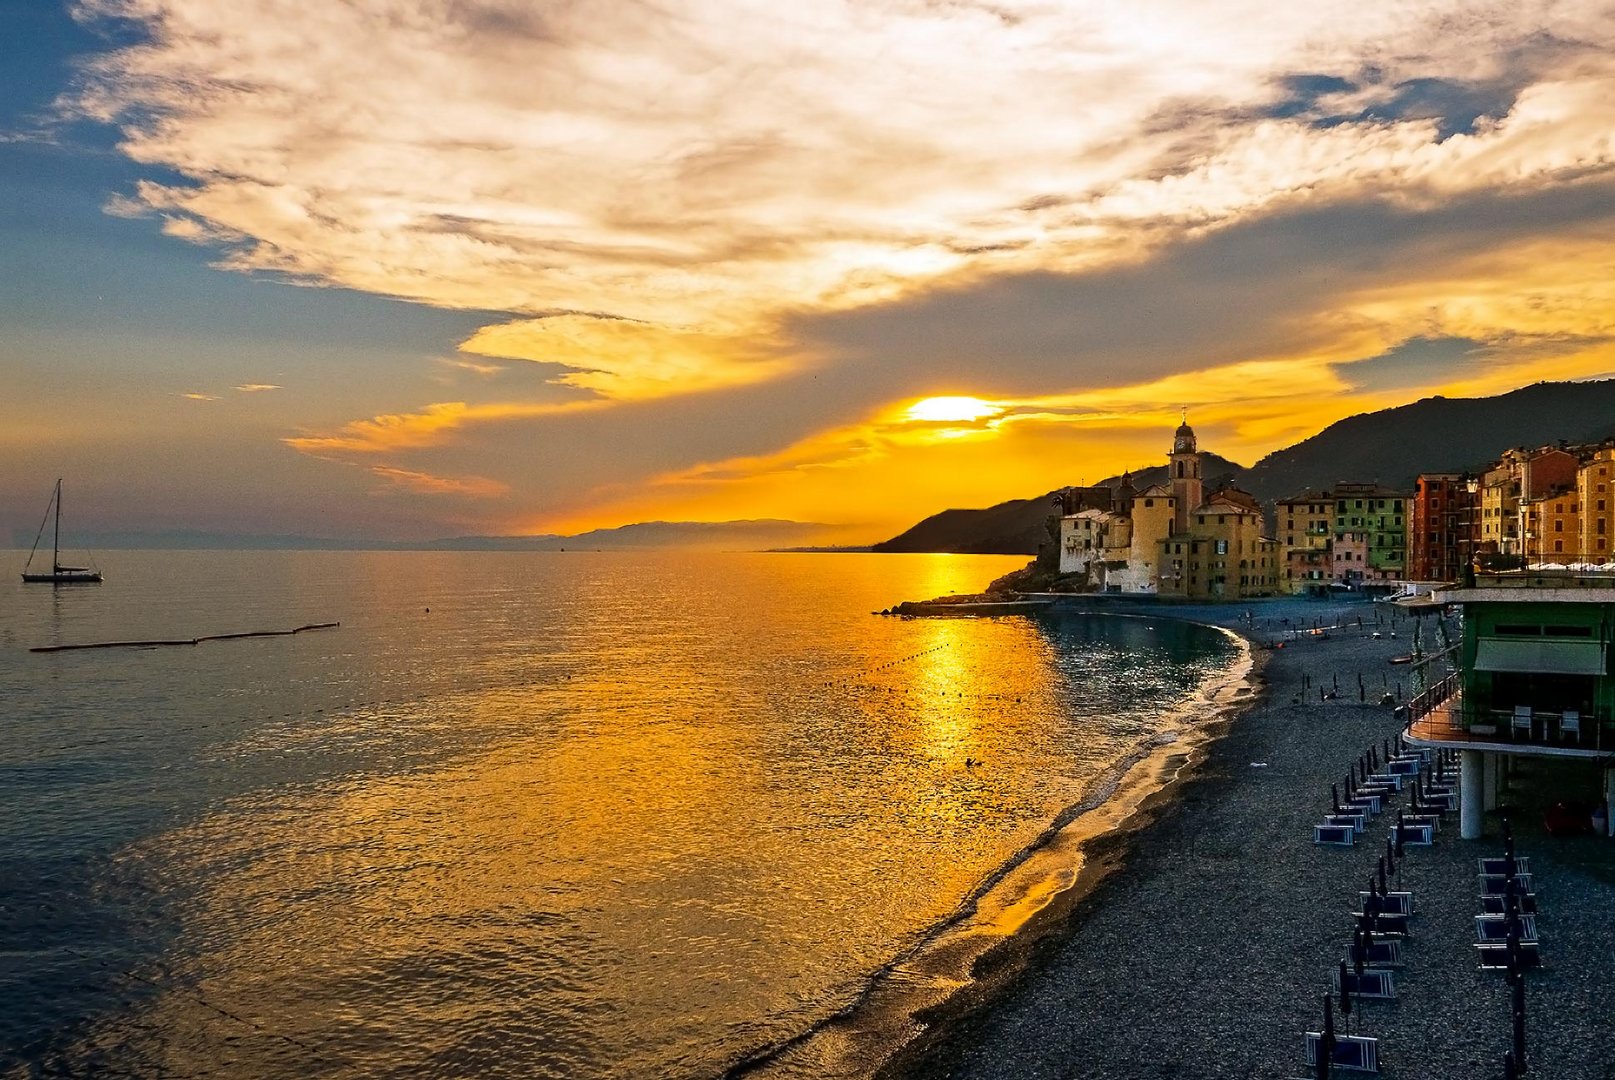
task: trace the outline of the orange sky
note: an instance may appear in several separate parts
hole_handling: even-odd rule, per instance
[[[90,525],[411,539],[463,533],[569,532],[636,521],[777,518],[823,523],[822,542],[878,540],[943,507],[986,504],[1161,461],[1179,409],[1187,406],[1204,447],[1247,464],[1344,416],[1430,395],[1494,394],[1529,382],[1615,373],[1615,16],[1594,3],[1211,4],[1166,0],[1112,9],[1088,4],[724,3],[529,5],[358,0],[292,9],[269,0],[94,0],[23,26],[57,62],[19,70],[30,105],[0,119],[0,154],[56,227],[32,232],[13,222],[0,279],[16,297],[18,329],[0,349],[14,389],[2,413],[4,526],[25,527],[45,476],[73,475]]]

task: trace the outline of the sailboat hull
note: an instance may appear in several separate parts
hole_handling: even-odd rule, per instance
[[[102,583],[102,575],[98,572],[76,573],[22,573],[22,580],[26,583],[81,584]]]

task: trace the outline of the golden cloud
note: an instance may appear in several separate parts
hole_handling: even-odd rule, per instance
[[[395,486],[416,493],[435,495],[455,495],[482,498],[494,498],[509,493],[509,486],[498,481],[476,476],[444,477],[417,471],[379,465],[370,467],[368,471]]]
[[[460,345],[462,352],[495,358],[534,361],[570,368],[552,381],[618,400],[652,398],[740,386],[769,379],[792,369],[796,364],[747,344],[769,336],[760,330],[750,337],[741,328],[721,333],[575,315],[567,315],[486,326]]]
[[[283,438],[284,443],[302,452],[318,455],[375,454],[418,449],[440,445],[454,432],[468,424],[533,418],[585,411],[602,406],[603,401],[592,400],[562,403],[538,403],[510,402],[471,405],[464,402],[446,402],[427,405],[421,412],[380,415],[346,424],[337,433],[329,435],[315,434]]]

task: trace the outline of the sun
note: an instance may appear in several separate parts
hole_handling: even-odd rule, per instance
[[[912,421],[943,422],[974,421],[1003,413],[1003,407],[974,397],[964,396],[940,396],[923,399],[910,406],[905,413],[905,418]]]

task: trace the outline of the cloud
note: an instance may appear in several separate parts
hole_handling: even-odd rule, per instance
[[[521,402],[470,404],[463,402],[433,403],[414,413],[386,414],[347,423],[335,434],[311,434],[283,438],[283,443],[302,452],[323,456],[354,454],[366,455],[414,450],[441,445],[455,432],[470,424],[534,418],[588,410],[600,406],[596,400],[564,403],[531,403]]]
[[[592,391],[607,399],[626,400],[667,396],[740,386],[772,378],[796,366],[789,358],[768,353],[740,335],[570,315],[500,324],[483,328],[459,346],[466,353],[498,358],[535,361],[569,369],[552,380],[559,384]]]
[[[445,477],[387,466],[370,466],[369,471],[387,481],[392,485],[418,494],[468,496],[478,498],[496,498],[509,493],[509,486],[497,481],[477,476]]]
[[[198,401],[216,401],[220,400],[219,396],[215,395],[198,392],[187,392],[179,395],[186,399]]]
[[[1006,2],[997,6],[815,2],[787,10],[761,2],[575,3],[542,12],[505,2],[370,0],[293,9],[272,0],[82,0],[83,16],[138,19],[150,40],[99,56],[64,109],[121,125],[124,151],[140,163],[179,173],[183,182],[147,181],[116,208],[161,214],[165,232],[223,249],[219,265],[455,307],[507,311],[525,319],[488,329],[472,347],[564,364],[563,382],[619,401],[728,388],[793,372],[793,359],[745,352],[798,311],[859,308],[1006,273],[1067,272],[1135,261],[1158,245],[1267,214],[1369,199],[1416,207],[1483,190],[1538,191],[1610,171],[1615,130],[1615,18],[1604,3],[1426,1],[1407,5],[1312,4],[1281,12],[1255,0],[1208,4],[1177,0],[1122,6]],[[579,341],[559,343],[541,317],[570,312]]]
[[[236,391],[246,393],[255,393],[283,389],[283,387],[277,384],[257,383],[238,384],[234,388]]]

